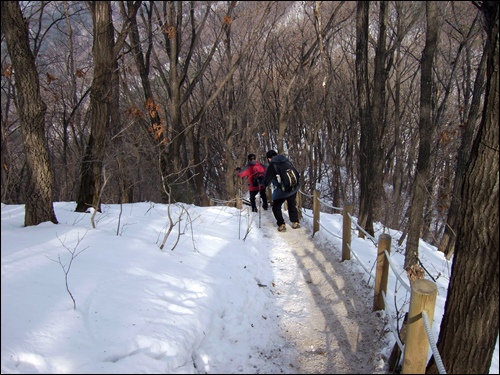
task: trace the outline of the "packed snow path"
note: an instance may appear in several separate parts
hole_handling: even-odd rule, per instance
[[[379,313],[371,311],[373,292],[363,280],[363,275],[354,272],[340,262],[338,249],[325,249],[315,244],[311,237],[312,229],[303,227],[292,229],[285,212],[284,217],[287,222],[287,232],[279,232],[274,218],[270,209],[261,213],[260,228],[262,235],[270,239],[273,248],[268,250],[276,278],[272,289],[275,295],[278,311],[282,310],[279,322],[283,336],[290,346],[296,350],[297,356],[291,359],[291,364],[282,363],[280,373],[342,373],[361,374],[386,373],[385,362],[377,356],[378,344],[384,325]],[[289,360],[287,352],[285,361]],[[275,358],[275,362],[279,362],[279,358]]]

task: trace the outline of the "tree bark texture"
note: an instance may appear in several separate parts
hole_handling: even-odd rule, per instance
[[[104,156],[110,139],[110,109],[113,103],[113,88],[112,84],[114,63],[114,31],[111,12],[111,6],[109,1],[96,1],[91,4],[94,27],[94,43],[93,47],[94,67],[94,75],[91,87],[90,101],[91,119],[91,131],[81,168],[81,179],[76,211],[84,212],[91,207],[101,212],[100,198],[103,181],[102,177]]]
[[[456,236],[456,227],[458,218],[461,212],[461,202],[459,198],[467,161],[469,156],[476,129],[476,124],[480,115],[480,101],[484,91],[484,81],[486,66],[486,59],[487,51],[484,51],[474,84],[473,96],[471,106],[465,126],[464,132],[462,136],[461,144],[459,149],[451,200],[446,226],[444,230],[443,236],[439,245],[439,250],[443,252],[447,259],[451,259],[454,252]]]
[[[386,88],[391,64],[388,64],[388,60],[389,54],[387,50],[387,20],[389,9],[388,1],[380,1],[378,37],[375,57],[373,87],[373,94],[369,95],[372,99],[372,103],[370,107],[370,115],[373,139],[370,140],[371,154],[369,159],[371,164],[370,168],[371,172],[370,182],[373,186],[367,193],[372,195],[371,201],[373,214],[372,217],[379,217],[381,203],[385,192],[383,186],[384,179],[379,177],[384,175],[384,164],[385,160],[384,149],[384,135],[387,129],[386,114]],[[368,224],[365,229],[373,231],[373,222]]]
[[[373,197],[370,191],[372,188],[372,148],[371,144],[374,140],[374,132],[370,122],[369,88],[368,79],[368,35],[369,5],[369,1],[357,1],[356,26],[356,80],[359,114],[360,130],[360,169],[359,173],[360,177],[360,198],[359,223],[368,233],[373,234]]]
[[[48,221],[58,224],[53,205],[53,174],[50,163],[48,148],[45,132],[45,115],[47,106],[43,101],[40,94],[39,80],[34,57],[30,48],[28,34],[28,25],[26,24],[17,1],[3,1],[1,5],[1,23],[2,31],[5,37],[15,74],[15,83],[17,98],[17,106],[21,124],[24,148],[27,166],[27,177],[25,191],[26,202],[25,207],[25,226],[35,225]]]
[[[405,269],[418,264],[418,249],[424,210],[426,200],[429,175],[430,175],[430,156],[433,131],[434,130],[432,117],[433,97],[433,75],[434,59],[437,47],[438,31],[439,27],[438,22],[438,2],[428,1],[426,5],[427,24],[426,41],[421,60],[421,79],[420,98],[419,149],[413,193],[411,204],[408,234],[405,258]]]
[[[482,2],[481,9],[484,13],[489,46],[488,51],[487,76],[485,99],[481,124],[473,144],[461,192],[463,217],[459,221],[451,277],[437,346],[447,373],[463,374],[476,373],[489,373],[499,329],[499,154],[499,24],[498,3],[491,1]],[[437,373],[436,365],[432,360],[428,367],[427,373]]]

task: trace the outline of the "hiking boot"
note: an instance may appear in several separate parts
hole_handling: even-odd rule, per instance
[[[258,210],[259,209],[256,208],[252,209],[252,212],[258,212]]]
[[[286,230],[286,226],[287,225],[283,224],[279,226],[278,229],[279,232],[285,232]]]
[[[299,222],[294,222],[292,226],[293,229],[297,229],[301,227],[300,226]]]

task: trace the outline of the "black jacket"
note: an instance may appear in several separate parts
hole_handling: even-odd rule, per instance
[[[292,191],[288,192],[284,192],[279,188],[277,187],[277,183],[276,176],[277,172],[274,166],[275,164],[284,163],[290,163],[289,159],[280,154],[273,157],[268,167],[267,166],[264,182],[264,184],[267,188],[271,183],[275,186],[272,195],[272,200],[283,199],[289,197],[297,193],[300,188],[300,184],[299,182]]]

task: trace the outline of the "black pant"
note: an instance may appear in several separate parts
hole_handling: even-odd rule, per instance
[[[268,209],[268,205],[266,192],[266,188],[264,187],[259,191],[250,191],[250,201],[252,209],[252,211],[256,212],[257,211],[256,200],[256,195],[260,193],[260,196],[262,200],[262,207],[266,210]]]
[[[285,223],[282,212],[282,205],[286,200],[288,204],[289,218],[292,223],[299,222],[298,211],[296,205],[296,192],[294,194],[286,198],[279,199],[273,200],[272,210],[278,226],[279,226]]]

